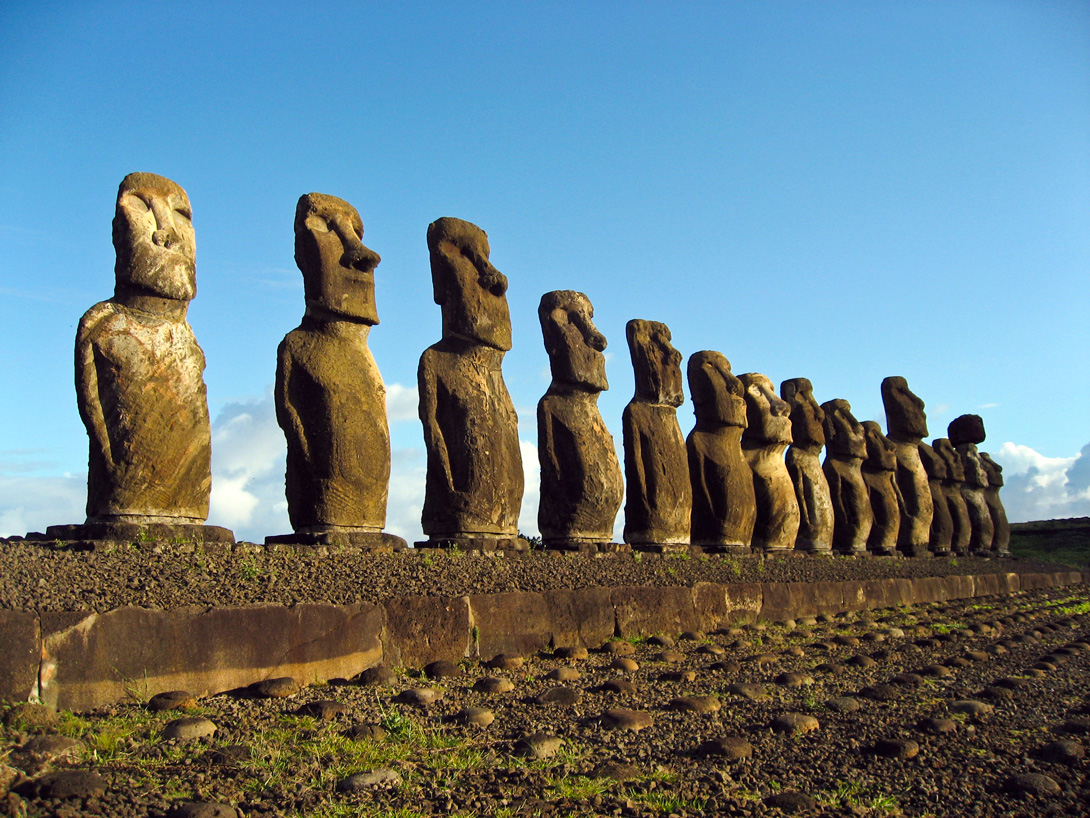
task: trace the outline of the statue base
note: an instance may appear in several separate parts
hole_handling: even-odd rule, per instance
[[[930,558],[934,555],[927,546],[911,546],[903,549],[898,549],[899,553],[906,558]]]
[[[831,541],[797,540],[793,550],[802,553],[809,555],[833,554]]]
[[[691,547],[689,543],[629,543],[631,550],[637,552],[660,554],[691,553]]]
[[[930,552],[931,555],[936,558],[945,558],[953,556],[951,550],[947,548],[943,548],[941,549],[931,549]]]
[[[418,549],[432,548],[473,553],[509,552],[529,552],[530,544],[526,539],[517,536],[489,535],[454,535],[442,537],[433,537],[428,540],[415,542],[414,547]]]
[[[754,552],[749,545],[730,543],[694,543],[693,547],[700,550],[702,553],[709,554],[745,556],[749,555]]]
[[[346,547],[374,553],[394,553],[408,550],[408,544],[403,538],[380,531],[364,531],[329,529],[323,531],[267,536],[264,541],[266,545],[289,545]]]
[[[572,553],[614,553],[622,551],[630,551],[631,547],[627,544],[608,541],[574,539],[556,538],[542,538],[542,545],[545,550]]]
[[[35,537],[40,541],[59,541],[75,543],[122,542],[139,545],[164,546],[207,544],[233,545],[235,541],[234,533],[227,528],[191,523],[175,523],[90,522],[82,524],[56,525],[48,527],[44,536]]]

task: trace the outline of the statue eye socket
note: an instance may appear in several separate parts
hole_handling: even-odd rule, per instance
[[[124,203],[126,207],[138,213],[142,214],[150,212],[150,208],[147,202],[139,196],[134,194],[130,194],[125,197]]]
[[[330,226],[326,219],[316,215],[311,215],[306,218],[305,223],[308,229],[314,232],[321,233],[325,233],[330,231]]]
[[[188,208],[180,207],[175,209],[175,213],[179,216],[187,223],[191,221],[191,210]]]

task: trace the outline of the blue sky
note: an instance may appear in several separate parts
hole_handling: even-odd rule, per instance
[[[417,359],[440,334],[439,308],[432,303],[425,234],[428,223],[444,214],[471,220],[489,233],[494,264],[507,275],[515,338],[504,372],[518,410],[530,482],[522,529],[535,528],[535,405],[550,380],[535,309],[542,292],[563,288],[587,292],[607,339],[611,386],[599,403],[619,445],[621,412],[633,390],[623,324],[634,316],[666,322],[682,355],[713,348],[726,354],[736,371],[812,379],[817,399],[848,398],[860,419],[883,420],[879,386],[885,375],[902,374],[926,404],[933,438],[965,411],[984,416],[989,449],[1008,470],[1004,498],[1014,520],[1090,514],[1090,321],[1090,5],[1078,2],[576,3],[326,3],[312,9],[271,1],[259,13],[231,3],[33,2],[0,7],[0,341],[0,536],[82,519],[88,442],[75,408],[71,348],[79,315],[113,293],[110,227],[117,185],[132,170],[159,172],[185,187],[193,203],[199,291],[188,316],[205,353],[214,438],[213,521],[251,540],[288,530],[283,500],[283,440],[269,402],[277,344],[302,316],[302,281],[292,259],[294,202],[311,190],[341,196],[359,208],[367,244],[384,258],[376,273],[380,323],[370,343],[388,386],[394,455],[389,530],[416,539],[424,463],[414,395]],[[691,405],[678,412],[684,432],[692,426]]]

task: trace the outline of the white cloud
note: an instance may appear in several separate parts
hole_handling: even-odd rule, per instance
[[[418,410],[418,391],[416,386],[406,386],[396,383],[386,384],[386,405],[388,421],[391,425],[405,421],[418,421],[419,417]]]
[[[82,523],[86,515],[85,511],[87,478],[85,473],[76,475],[54,476],[16,476],[0,475],[0,536],[21,536],[32,531],[44,532],[48,525]]]
[[[1027,446],[1005,442],[993,458],[1004,467],[1005,485],[1000,495],[1011,522],[1029,521],[1082,516],[1090,516],[1090,444],[1085,445],[1079,454],[1064,458],[1044,456]]]
[[[540,495],[540,466],[537,446],[529,441],[520,439],[520,449],[524,474],[524,492],[520,512],[518,526],[520,533],[530,536],[539,536],[537,515]]]

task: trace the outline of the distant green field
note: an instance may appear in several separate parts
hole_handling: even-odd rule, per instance
[[[1090,567],[1090,517],[1075,518],[1011,524],[1010,551],[1015,557],[1055,562],[1081,568]]]

